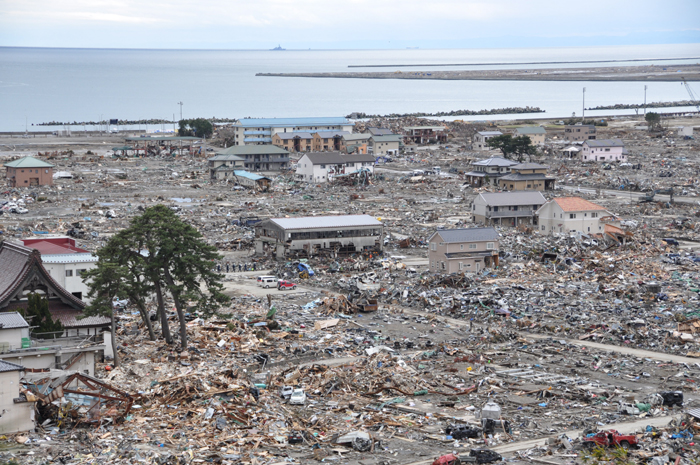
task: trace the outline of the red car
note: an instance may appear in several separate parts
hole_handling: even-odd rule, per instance
[[[440,457],[433,462],[432,465],[461,465],[461,462],[459,458],[452,454],[448,454]]]
[[[279,280],[277,286],[278,290],[282,290],[289,289],[295,290],[296,288],[296,284],[288,281],[283,280]]]
[[[636,446],[638,443],[636,435],[621,435],[617,430],[609,430],[607,431],[599,432],[593,436],[585,438],[583,441],[583,445],[590,448],[593,448],[597,446],[608,447],[612,447],[616,446],[628,449],[632,446]]]

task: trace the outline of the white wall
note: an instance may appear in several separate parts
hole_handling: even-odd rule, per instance
[[[13,371],[0,373],[0,434],[8,434],[32,430],[35,426],[34,421],[34,402],[27,402],[15,404],[12,399],[19,397],[19,390],[20,386],[19,382],[21,371]]]
[[[538,218],[538,232],[544,234],[579,232],[586,234],[597,234],[603,232],[603,226],[600,222],[601,217],[607,215],[606,211],[589,212],[564,212],[559,205],[554,202],[549,202],[542,207],[539,211]],[[575,218],[570,217],[575,214]]]
[[[87,299],[88,287],[79,275],[78,270],[89,270],[96,267],[96,262],[82,262],[78,263],[44,263],[44,266],[55,281],[70,293],[81,292],[83,297],[80,299],[88,305],[91,299]],[[72,271],[72,276],[66,277],[66,270]]]

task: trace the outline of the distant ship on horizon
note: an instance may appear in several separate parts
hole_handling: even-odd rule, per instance
[[[272,49],[269,50],[274,51],[285,51],[286,49],[281,47],[281,46],[279,43],[278,46]]]

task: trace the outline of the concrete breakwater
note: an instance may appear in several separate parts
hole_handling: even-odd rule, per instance
[[[257,73],[256,76],[275,77],[343,78],[364,79],[423,79],[446,80],[519,80],[542,81],[664,81],[668,82],[693,81],[700,81],[700,64],[691,65],[663,65],[572,68],[517,69],[501,70],[425,71],[348,72],[306,73]]]

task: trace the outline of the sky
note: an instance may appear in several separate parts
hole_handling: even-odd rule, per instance
[[[92,48],[213,49],[268,49],[279,45],[288,49],[386,49],[412,47],[429,48],[483,48],[622,45],[700,43],[700,0],[588,0],[577,2],[569,0],[249,0],[0,0],[0,46]]]

